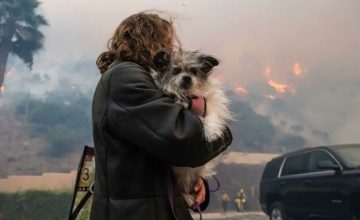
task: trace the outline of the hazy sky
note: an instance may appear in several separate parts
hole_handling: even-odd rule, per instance
[[[37,66],[42,66],[46,63],[82,57],[93,59],[103,50],[107,41],[117,26],[123,19],[132,14],[147,9],[156,9],[163,10],[176,17],[176,23],[179,35],[185,48],[190,49],[198,49],[214,54],[223,61],[221,70],[225,71],[224,76],[238,77],[239,81],[246,82],[250,80],[258,80],[265,68],[269,66],[275,69],[281,75],[291,70],[293,64],[296,60],[306,67],[323,67],[349,69],[357,65],[360,52],[360,14],[360,2],[356,0],[336,1],[332,0],[312,1],[230,0],[222,1],[218,0],[174,1],[159,0],[155,1],[83,0],[43,0],[42,9],[45,16],[50,23],[50,27],[44,29],[46,36],[46,50],[41,55]]]
[[[265,99],[254,103],[254,107],[262,113],[271,115],[275,121],[286,121],[330,133],[333,143],[352,142],[360,142],[360,136],[357,131],[360,123],[360,61],[360,0],[315,0],[311,1],[297,0],[290,1],[272,0],[158,0],[154,1],[136,0],[129,1],[111,0],[42,0],[41,11],[51,25],[42,29],[46,37],[45,48],[35,59],[34,72],[60,74],[59,68],[67,64],[72,65],[78,60],[87,60],[95,62],[97,55],[105,49],[106,43],[119,23],[129,15],[147,9],[163,10],[174,16],[178,34],[185,48],[191,50],[201,50],[217,57],[223,62],[217,70],[218,76],[228,88],[233,89],[238,85],[244,88],[249,92],[241,95],[244,100],[249,99],[250,93],[255,93]],[[267,84],[268,80],[281,84],[288,84],[288,90],[281,94]],[[271,103],[270,95],[283,101],[285,107],[280,109],[274,107]],[[298,77],[293,74],[293,66],[297,62],[303,73]],[[264,75],[267,68],[268,76]]]

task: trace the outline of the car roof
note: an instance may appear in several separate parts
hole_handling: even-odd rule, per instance
[[[333,150],[338,148],[355,147],[360,147],[360,144],[338,144],[336,145],[328,145],[313,147],[309,147],[293,151],[286,153],[272,159],[272,161],[279,159],[283,159],[283,158],[292,156],[296,155],[313,151],[319,149],[326,149]]]

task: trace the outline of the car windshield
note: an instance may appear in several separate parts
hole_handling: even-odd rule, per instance
[[[343,146],[345,147],[340,147],[332,148],[334,151],[338,153],[338,154],[348,167],[353,168],[360,168],[360,146]]]

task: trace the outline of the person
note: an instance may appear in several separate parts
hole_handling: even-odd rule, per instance
[[[239,192],[237,192],[237,195],[235,199],[236,207],[238,212],[243,211],[244,211],[244,205],[246,201],[246,196],[243,189],[241,188]]]
[[[157,51],[162,50],[173,51],[181,46],[173,27],[172,20],[163,18],[158,13],[140,12],[129,17],[122,21],[108,43],[108,50],[98,56],[97,65],[102,74],[95,90],[92,106],[92,117],[96,167],[94,194],[90,216],[90,220],[117,220],[121,219],[132,220],[164,220],[172,219],[185,220],[192,219],[188,208],[182,197],[171,169],[171,165],[193,167],[201,166],[225,150],[232,143],[232,136],[229,127],[225,129],[223,136],[212,142],[207,142],[203,137],[203,128],[201,122],[196,114],[182,105],[174,103],[173,98],[166,95],[157,88],[149,73],[149,69],[152,65],[152,58]],[[201,210],[205,209],[209,201],[209,194],[206,181],[200,178],[194,185],[194,197]],[[200,107],[205,109],[205,103]]]
[[[228,203],[230,199],[229,195],[227,194],[225,190],[222,191],[221,200],[223,211],[225,214],[227,211]]]

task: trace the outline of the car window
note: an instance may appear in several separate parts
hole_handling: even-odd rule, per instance
[[[333,149],[346,164],[348,167],[353,168],[360,168],[360,147],[357,145],[353,146],[334,147]]]
[[[315,152],[311,152],[309,158],[309,168],[311,172],[324,171],[324,169],[319,169],[317,166],[317,162],[322,161],[330,161],[335,164],[337,164],[336,162],[327,152],[323,151],[313,151]]]
[[[282,163],[283,159],[278,159],[270,162],[266,165],[262,178],[263,180],[267,180],[277,178],[278,176],[279,170]]]
[[[300,154],[302,155],[298,155],[290,157],[287,158],[284,165],[281,176],[284,176],[296,174],[306,173],[309,171],[306,165],[307,165],[306,162],[308,154]]]

